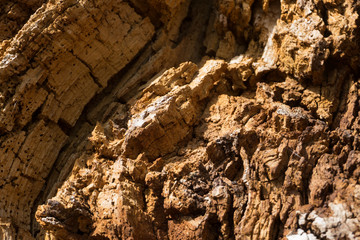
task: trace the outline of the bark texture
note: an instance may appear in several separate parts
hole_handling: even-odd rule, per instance
[[[0,58],[0,238],[12,240],[119,239],[286,239],[290,240],[337,239],[360,239],[360,87],[359,82],[360,2],[353,0],[99,0],[0,0]]]

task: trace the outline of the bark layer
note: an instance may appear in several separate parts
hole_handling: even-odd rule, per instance
[[[359,51],[359,2],[349,0],[262,0],[195,0],[160,1],[156,0],[50,0],[46,1],[26,1],[27,7],[20,1],[3,1],[5,7],[0,13],[0,237],[7,239],[356,239],[360,237],[360,192],[359,85],[358,81]]]

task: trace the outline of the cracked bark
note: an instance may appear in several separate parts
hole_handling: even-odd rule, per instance
[[[280,239],[314,238],[335,239],[341,238],[354,239],[359,238],[359,130],[358,123],[359,3],[349,0],[271,1],[235,0],[193,1],[123,0],[87,1],[60,0],[56,1],[29,1],[29,11],[22,11],[21,1],[5,2],[0,14],[0,234],[3,239]],[[9,19],[16,22],[12,33],[5,29]]]

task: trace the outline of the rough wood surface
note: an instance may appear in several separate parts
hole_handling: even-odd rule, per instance
[[[0,238],[5,239],[170,239],[360,239],[360,126],[359,45],[360,39],[359,18],[360,2],[352,0],[172,0],[46,0],[16,1],[0,0],[0,86]]]

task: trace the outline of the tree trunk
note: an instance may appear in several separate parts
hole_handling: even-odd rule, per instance
[[[1,0],[0,16],[0,238],[5,239],[162,239],[360,239],[360,87],[359,82],[360,2],[349,0],[165,0]]]

